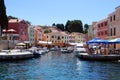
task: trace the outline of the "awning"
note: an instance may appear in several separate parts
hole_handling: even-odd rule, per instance
[[[48,41],[39,41],[38,44],[52,44],[52,42]]]
[[[30,41],[24,41],[24,43],[30,43]]]
[[[25,44],[23,43],[18,43],[15,45],[20,46],[25,46]]]

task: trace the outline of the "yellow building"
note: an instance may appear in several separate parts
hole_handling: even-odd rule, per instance
[[[55,28],[49,28],[51,31],[51,33],[49,33],[45,34],[46,38],[47,41],[52,42],[52,45],[59,46],[64,46],[64,45],[69,43],[69,35],[62,31],[60,31]]]
[[[79,42],[85,42],[86,41],[85,38],[85,34],[76,32],[72,32],[74,33],[71,33],[71,35],[75,36],[75,42],[81,43]]]

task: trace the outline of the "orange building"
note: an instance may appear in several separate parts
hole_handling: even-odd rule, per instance
[[[109,34],[108,30],[109,32],[108,19],[104,19],[100,21],[97,23],[98,28],[97,29],[97,37],[104,39],[108,39]]]
[[[34,42],[36,46],[39,44],[37,43],[43,39],[45,38],[43,38],[44,32],[42,28],[38,26],[39,27],[35,26],[37,27],[34,27],[34,31],[35,29],[34,34]]]

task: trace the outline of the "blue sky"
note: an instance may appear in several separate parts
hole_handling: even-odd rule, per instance
[[[88,24],[92,24],[93,21],[98,21],[105,18],[111,13],[114,11],[116,7],[120,6],[120,0],[5,0],[6,9],[8,17],[10,15],[17,17],[21,19],[24,19],[29,21],[33,24],[31,25],[52,25],[54,23],[61,23],[65,24],[68,20],[80,20],[84,23],[83,24],[87,23]]]

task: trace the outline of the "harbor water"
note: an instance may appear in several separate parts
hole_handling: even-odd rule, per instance
[[[4,62],[0,62],[0,80],[120,80],[120,62],[104,62],[88,61],[84,61],[80,60],[76,57],[75,57],[73,53],[69,53],[65,54],[58,52],[50,52],[46,54],[41,56],[40,58],[35,58],[27,60],[14,61]]]

